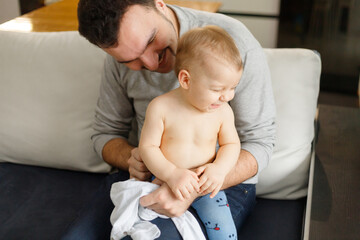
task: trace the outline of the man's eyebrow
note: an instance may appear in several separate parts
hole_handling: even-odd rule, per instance
[[[145,51],[148,45],[152,42],[155,37],[157,31],[155,30],[157,29],[153,29],[153,30],[150,35],[147,42],[146,46],[144,47],[142,53],[141,53],[142,55]],[[124,61],[117,61],[120,63],[129,63],[137,59],[136,57],[135,59]]]

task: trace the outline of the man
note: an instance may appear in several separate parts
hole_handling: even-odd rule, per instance
[[[259,172],[266,167],[270,159],[275,140],[275,110],[269,71],[264,54],[260,45],[243,24],[238,21],[223,15],[192,10],[175,6],[167,6],[163,0],[80,0],[78,9],[79,31],[83,36],[109,54],[106,59],[95,119],[95,129],[97,133],[92,137],[96,151],[107,163],[122,170],[128,170],[131,177],[146,181],[151,175],[142,161],[136,148],[143,123],[147,105],[155,97],[176,88],[178,83],[173,70],[178,39],[184,33],[192,28],[208,25],[216,25],[225,29],[234,39],[244,62],[244,72],[234,98],[230,103],[235,115],[235,124],[242,143],[242,149],[235,167],[227,176],[223,186],[227,194],[236,226],[238,230],[254,204],[255,198],[255,186]],[[159,189],[141,199],[141,204],[167,216],[180,216],[198,195],[194,194],[189,200],[183,201],[177,199],[165,183]],[[167,230],[166,224],[160,227],[162,232]],[[120,170],[121,180],[124,173]]]

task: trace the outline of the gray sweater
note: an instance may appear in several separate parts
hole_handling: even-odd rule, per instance
[[[180,26],[180,36],[191,28],[209,25],[216,25],[222,27],[234,38],[244,63],[244,71],[236,90],[234,99],[230,103],[235,115],[235,123],[242,145],[242,149],[246,150],[254,156],[258,163],[259,172],[267,166],[272,154],[275,141],[275,107],[269,70],[263,50],[259,43],[242,23],[232,18],[219,14],[205,12],[174,6],[169,6],[174,10],[178,18]],[[96,110],[94,128],[96,132],[92,137],[96,152],[101,156],[104,145],[113,138],[123,138],[128,140],[130,144],[137,146],[140,134],[144,121],[147,106],[152,99],[177,87],[178,81],[173,71],[165,74],[147,71],[148,70],[133,71],[118,62],[108,55],[105,62],[99,97]],[[257,175],[244,183],[257,183]]]

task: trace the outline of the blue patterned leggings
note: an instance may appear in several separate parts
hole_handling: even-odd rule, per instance
[[[221,190],[213,199],[209,198],[210,194],[200,197],[195,200],[191,206],[195,209],[198,215],[206,228],[206,230],[209,240],[237,240],[237,232],[230,209],[225,192]]]

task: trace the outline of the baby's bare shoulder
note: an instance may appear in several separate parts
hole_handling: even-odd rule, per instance
[[[162,95],[156,97],[152,100],[150,102],[148,106],[148,109],[159,111],[164,110],[162,111],[167,111],[170,109],[172,109],[173,104],[174,106],[175,98],[171,92],[169,92]]]
[[[223,105],[219,112],[219,116],[224,120],[230,120],[234,119],[234,114],[232,109],[230,105],[228,104],[223,104]]]
[[[228,114],[233,115],[233,110],[229,104],[223,104],[222,109],[221,107],[222,113],[223,114]]]

